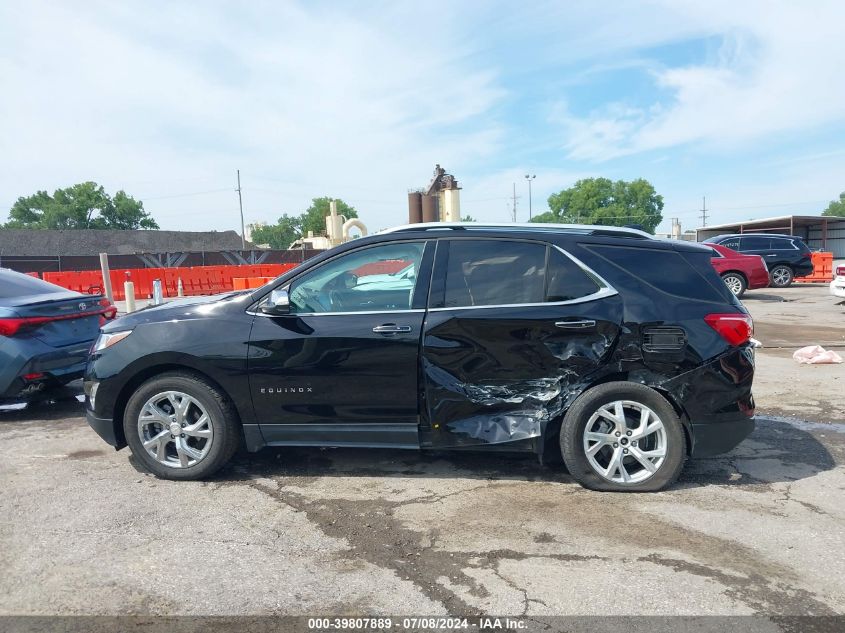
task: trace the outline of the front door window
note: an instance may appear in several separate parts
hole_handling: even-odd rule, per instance
[[[297,279],[291,284],[289,292],[291,314],[301,314],[374,311],[394,311],[411,309],[425,242],[405,242],[368,248],[338,257]]]

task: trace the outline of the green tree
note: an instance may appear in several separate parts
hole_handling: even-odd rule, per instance
[[[275,224],[253,229],[252,234],[252,241],[256,244],[269,244],[271,248],[283,250],[288,248],[292,242],[300,237],[308,235],[309,231],[315,235],[324,235],[326,231],[325,217],[329,215],[331,198],[327,197],[313,198],[312,202],[307,210],[298,216],[282,215]],[[358,217],[357,210],[340,199],[336,199],[338,215],[342,215],[349,219]]]
[[[283,250],[288,249],[292,242],[296,240],[302,233],[302,216],[295,217],[285,214],[279,218],[277,224],[253,228],[251,239],[253,243],[261,245],[268,244],[273,249]]]
[[[835,200],[831,201],[827,208],[822,215],[829,216],[845,217],[845,192],[842,192],[839,197],[839,201]]]
[[[159,229],[157,222],[144,210],[142,201],[136,200],[121,190],[117,192],[113,198],[107,194],[102,186],[90,181],[57,190],[51,195],[44,191],[39,191],[32,195],[19,198],[10,208],[8,228],[61,229]]]
[[[462,216],[460,219],[461,222],[475,222],[476,220],[470,215],[465,215],[467,216]]]
[[[301,235],[306,236],[310,230],[316,235],[325,234],[326,230],[325,218],[330,214],[330,202],[333,198],[325,197],[314,198],[310,207],[300,216],[301,224]],[[337,213],[349,219],[358,217],[357,211],[351,206],[339,199],[336,199],[337,205]]]
[[[555,222],[622,226],[628,224],[638,224],[651,234],[662,220],[663,198],[646,179],[638,179],[630,182],[621,180],[615,181],[605,178],[589,178],[578,181],[571,187],[550,196],[548,200],[550,211],[535,216],[531,221],[544,223]]]

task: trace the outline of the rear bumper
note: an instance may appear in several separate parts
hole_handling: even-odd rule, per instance
[[[662,385],[683,409],[691,437],[691,456],[696,457],[710,456],[731,450],[754,430],[755,403],[751,392],[754,372],[754,354],[751,345],[735,348],[689,372],[681,375]]]
[[[749,274],[748,283],[748,289],[756,289],[765,288],[769,286],[770,281],[768,272],[765,269],[761,268],[753,270],[753,273]]]
[[[121,443],[116,436],[114,424],[113,420],[108,418],[100,418],[94,415],[90,410],[86,410],[86,420],[93,430],[106,442],[117,449],[122,448]]]
[[[86,364],[88,352],[93,341],[87,341],[62,348],[54,348],[40,341],[31,339],[6,339],[0,347],[0,399],[25,398],[30,392],[35,393],[52,384],[63,384],[82,377]],[[22,376],[33,373],[44,374],[44,377],[33,381],[25,381]]]
[[[728,452],[734,448],[753,432],[755,428],[755,419],[739,419],[727,422],[719,423],[691,424],[693,438],[692,457],[707,457]]]

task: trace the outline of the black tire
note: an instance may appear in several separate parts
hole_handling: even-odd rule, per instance
[[[126,440],[134,458],[149,472],[159,478],[175,480],[197,480],[211,476],[229,462],[241,443],[241,430],[237,414],[228,398],[216,387],[200,376],[189,372],[174,371],[165,373],[146,381],[133,393],[126,406],[123,423]],[[169,467],[160,463],[144,449],[139,431],[139,417],[146,402],[158,394],[169,391],[181,392],[196,400],[207,412],[213,434],[213,439],[206,455],[194,464],[183,467]]]
[[[658,392],[641,384],[628,382],[610,382],[592,388],[580,396],[569,409],[564,417],[560,436],[561,450],[566,467],[573,478],[585,487],[592,490],[622,492],[652,492],[664,489],[674,483],[682,471],[687,455],[685,434],[680,419],[671,404]],[[587,424],[600,407],[617,401],[628,401],[647,407],[659,418],[665,431],[665,456],[655,472],[642,481],[631,483],[614,482],[598,473],[588,460],[584,444],[584,434]],[[607,445],[606,449],[614,453],[617,449]],[[633,466],[642,469],[638,462],[632,461]],[[623,435],[620,441],[627,441]],[[627,461],[634,457],[625,457]]]
[[[728,288],[737,298],[741,298],[747,289],[747,283],[744,276],[742,274],[734,272],[726,272],[721,277]]]
[[[771,287],[780,288],[784,288],[788,287],[792,284],[794,277],[794,272],[788,265],[777,265],[770,272],[770,283]]]

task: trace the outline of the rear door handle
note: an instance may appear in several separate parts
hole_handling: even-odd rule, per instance
[[[388,324],[384,324],[375,327],[371,330],[375,333],[382,334],[410,333],[412,330],[411,326],[404,325]]]
[[[555,326],[559,328],[568,329],[579,329],[577,330],[585,329],[594,328],[597,323],[593,320],[570,320],[566,321],[559,321],[555,322]]]

